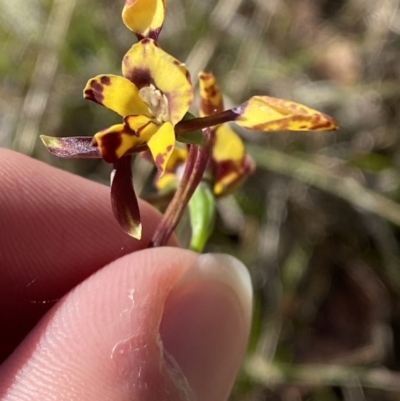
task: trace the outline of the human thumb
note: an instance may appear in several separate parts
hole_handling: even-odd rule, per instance
[[[226,255],[201,255],[176,248],[158,248],[136,252],[113,262],[86,280],[63,299],[46,315],[15,352],[0,368],[0,395],[2,400],[113,400],[168,401],[172,400],[223,401],[228,397],[244,353],[250,326],[252,296],[249,276],[244,266],[234,258]]]

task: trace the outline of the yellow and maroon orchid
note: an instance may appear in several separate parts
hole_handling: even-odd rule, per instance
[[[100,75],[89,80],[84,90],[84,97],[102,105],[116,112],[124,118],[123,123],[112,126],[94,135],[94,141],[106,161],[113,163],[126,154],[142,150],[145,145],[149,148],[160,174],[164,171],[175,144],[174,126],[183,119],[193,99],[193,92],[189,74],[184,65],[158,47],[152,39],[144,39],[133,46],[124,57],[122,67],[123,76],[109,75]]]
[[[205,124],[212,126],[211,157],[203,181],[196,190],[189,202],[189,206],[192,229],[192,236],[191,247],[200,252],[212,230],[211,217],[215,208],[214,198],[227,195],[239,186],[254,171],[255,165],[251,157],[246,153],[244,144],[240,137],[223,121],[233,121],[239,125],[250,129],[267,131],[288,130],[327,130],[336,128],[336,123],[328,116],[302,105],[289,101],[263,96],[255,96],[240,106],[230,110],[224,111],[224,104],[222,95],[216,83],[215,77],[211,73],[201,72],[199,76],[200,106],[200,119],[181,121],[176,128],[180,131],[184,125],[201,127]],[[189,156],[188,147],[177,143],[166,166],[165,174],[156,178],[155,185],[160,192],[169,192],[177,189]]]
[[[200,73],[200,118],[194,118],[188,111],[193,99],[193,90],[188,71],[183,64],[160,48],[156,43],[164,21],[166,0],[126,0],[122,15],[125,25],[138,36],[139,42],[133,45],[124,57],[122,65],[122,76],[103,74],[89,80],[84,90],[84,97],[117,112],[124,120],[99,132],[92,137],[55,138],[46,136],[41,137],[50,152],[61,157],[101,158],[114,165],[111,181],[111,193],[113,212],[120,225],[127,233],[136,238],[141,238],[141,226],[138,204],[132,183],[132,154],[148,150],[158,170],[156,185],[161,190],[171,184],[178,188],[153,238],[153,245],[165,244],[205,173],[212,183],[212,198],[225,195],[238,185],[253,171],[254,163],[246,153],[242,139],[225,123],[232,121],[244,128],[263,131],[292,130],[298,131],[313,130],[323,131],[336,129],[336,122],[329,116],[297,103],[265,96],[254,96],[240,106],[224,111],[223,99],[212,74]],[[188,145],[178,145],[177,141]]]
[[[114,173],[112,183],[113,210],[120,224],[128,233],[136,238],[140,238],[141,234],[140,216],[135,195],[133,191],[130,164],[124,158],[131,158],[130,154],[149,149],[161,177],[165,171],[170,156],[175,146],[175,136],[174,127],[185,115],[193,99],[193,92],[189,74],[184,65],[158,47],[153,39],[146,38],[132,46],[123,59],[122,70],[123,76],[105,74],[97,76],[89,80],[84,90],[84,97],[114,111],[123,117],[123,122],[112,126],[95,134],[92,140],[88,141],[88,138],[53,138],[42,136],[42,140],[51,152],[59,156],[70,157],[101,157],[106,161],[114,164]]]

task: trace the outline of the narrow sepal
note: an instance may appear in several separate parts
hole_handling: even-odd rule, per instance
[[[286,100],[265,96],[255,96],[240,106],[232,110],[239,115],[234,121],[241,126],[250,129],[262,131],[282,131],[286,130],[297,131],[322,131],[333,130],[338,127],[334,119],[325,114],[298,103]]]
[[[40,137],[42,141],[48,150],[53,154],[59,157],[70,158],[101,158],[102,156],[98,147],[93,144],[93,137],[54,137],[42,135]]]
[[[223,112],[224,108],[223,98],[221,93],[216,83],[214,75],[210,73],[202,72],[199,75],[200,102],[200,117],[208,116],[216,114]]]
[[[136,239],[140,239],[142,234],[142,228],[140,216],[140,212],[137,198],[134,190],[132,178],[132,170],[131,166],[132,158],[131,156],[125,156],[115,162],[113,171],[111,177],[111,202],[114,215],[121,227],[125,232]]]
[[[197,252],[202,252],[206,243],[214,228],[215,215],[216,213],[215,198],[208,182],[201,182],[193,194],[188,204],[189,209],[190,221],[192,232],[190,245],[191,249]]]

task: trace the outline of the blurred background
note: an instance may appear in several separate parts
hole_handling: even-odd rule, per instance
[[[204,69],[216,75],[227,106],[239,105],[253,95],[262,94],[295,100],[334,116],[340,122],[340,130],[329,133],[274,133],[240,132],[258,166],[257,171],[235,195],[221,200],[218,205],[218,225],[205,251],[232,253],[249,267],[255,290],[254,325],[247,356],[230,400],[323,401],[400,400],[400,136],[400,0],[169,0],[167,17],[159,42],[164,49],[186,63],[196,83],[197,72]],[[63,160],[50,155],[38,139],[39,135],[68,136],[90,135],[120,120],[117,114],[82,99],[82,89],[89,78],[101,73],[119,73],[122,56],[136,40],[120,21],[123,0],[0,0],[0,146],[14,149],[63,169],[108,184],[110,166],[100,160]],[[144,195],[151,193],[152,167],[141,160],[135,167],[135,186]]]

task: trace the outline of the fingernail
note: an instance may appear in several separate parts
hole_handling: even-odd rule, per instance
[[[252,288],[249,274],[245,266],[232,256],[220,254],[205,254],[199,256],[180,281],[173,289],[165,305],[160,331],[165,351],[176,361],[192,390],[197,401],[205,400],[220,401],[227,399],[231,390],[245,351],[250,329],[252,308]]]

